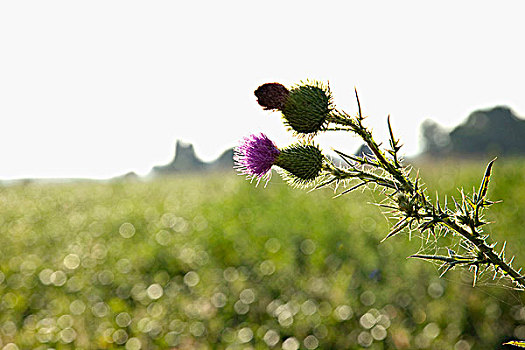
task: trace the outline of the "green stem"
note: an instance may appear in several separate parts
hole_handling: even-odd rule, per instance
[[[523,276],[517,271],[504,261],[504,259],[494,252],[494,249],[487,245],[485,241],[478,236],[473,236],[470,232],[459,225],[450,218],[447,218],[442,221],[445,225],[452,229],[474,245],[486,258],[491,264],[500,269],[514,281],[521,289],[525,289],[525,276]]]
[[[412,186],[409,180],[405,176],[402,170],[396,167],[393,163],[388,160],[380,149],[378,144],[373,139],[371,132],[346,114],[336,114],[330,116],[328,120],[333,123],[349,127],[355,133],[365,142],[374,155],[376,159],[382,167],[385,170],[397,180],[402,188],[411,192],[412,192]]]

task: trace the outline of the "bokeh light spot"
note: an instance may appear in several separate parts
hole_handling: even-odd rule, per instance
[[[338,320],[343,321],[350,319],[353,315],[353,311],[351,307],[347,305],[339,305],[334,311],[335,315]]]
[[[86,309],[86,305],[81,300],[77,299],[70,303],[70,304],[69,308],[72,314],[78,315],[82,314],[85,310]]]
[[[317,338],[313,335],[309,335],[304,339],[303,343],[306,348],[311,350],[315,349],[319,346],[319,342]]]
[[[163,294],[163,289],[161,285],[156,283],[151,285],[147,288],[147,293],[149,298],[153,300],[155,300],[161,298]],[[193,285],[190,286],[192,286],[196,285],[198,282]],[[186,283],[189,285],[191,284]]]
[[[279,342],[280,338],[279,334],[274,330],[268,330],[265,334],[263,338],[263,339],[268,346],[272,347],[276,345]]]
[[[137,350],[141,349],[142,345],[140,339],[136,338],[137,337],[132,337],[127,341],[125,346],[126,350]]]
[[[283,350],[298,350],[300,346],[300,344],[298,340],[294,337],[289,337],[283,342],[282,347]]]
[[[69,254],[64,258],[63,262],[64,266],[68,269],[73,270],[79,267],[80,263],[80,259],[77,254]]]
[[[66,328],[62,330],[59,335],[62,342],[67,344],[72,342],[76,339],[77,335],[76,331],[72,328]]]
[[[281,245],[280,241],[276,238],[270,238],[266,241],[265,245],[265,249],[271,253],[275,253],[278,252],[281,247]]]
[[[115,318],[115,320],[116,324],[120,327],[126,327],[130,325],[132,320],[130,315],[126,312],[120,312]]]
[[[255,294],[253,290],[254,289],[243,289],[245,290],[241,291],[239,298],[242,302],[246,304],[250,304],[254,302],[255,300]]]
[[[253,331],[248,327],[244,327],[238,331],[238,336],[239,342],[244,343],[246,343],[252,340],[253,336]]]
[[[358,335],[357,340],[359,344],[360,345],[364,347],[368,347],[372,344],[373,340],[373,339],[370,333],[366,331],[363,331]]]
[[[373,338],[378,341],[381,341],[385,339],[387,335],[387,331],[386,330],[383,326],[379,325],[377,325],[373,327],[370,333]]]
[[[125,343],[128,339],[128,335],[126,331],[122,329],[119,329],[115,331],[112,336],[112,340],[117,344],[121,345]]]
[[[302,241],[300,245],[300,248],[303,254],[308,255],[309,255],[313,254],[316,248],[316,245],[314,241],[310,239],[306,239]]]
[[[124,238],[130,238],[134,236],[135,234],[135,229],[134,225],[128,222],[124,223],[120,226],[119,231],[120,235]]]
[[[187,286],[192,287],[196,286],[199,283],[200,279],[199,275],[194,271],[190,271],[184,275],[184,282]]]

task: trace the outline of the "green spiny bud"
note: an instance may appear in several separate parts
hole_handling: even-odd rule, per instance
[[[317,82],[316,83],[301,85],[291,90],[282,109],[282,113],[287,124],[295,131],[299,133],[306,134],[315,133],[319,131],[326,125],[328,116],[333,109],[331,92],[328,88]]]
[[[310,144],[295,144],[281,150],[281,151],[274,164],[284,169],[283,176],[291,185],[299,187],[306,187],[316,179],[320,175],[322,168],[324,157],[317,146]]]

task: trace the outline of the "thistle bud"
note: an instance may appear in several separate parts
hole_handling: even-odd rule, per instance
[[[283,177],[291,184],[295,186],[303,187],[307,186],[320,175],[322,168],[324,157],[318,147],[311,144],[296,144],[281,150],[281,151],[274,164],[284,169]]]
[[[258,100],[257,102],[266,110],[282,110],[283,107],[289,94],[289,92],[287,88],[281,84],[277,83],[268,83],[260,86],[254,93]]]
[[[327,123],[328,116],[333,109],[332,98],[330,90],[319,83],[312,85],[302,85],[291,90],[282,109],[282,113],[286,124],[298,133],[306,134],[315,133],[321,130]]]

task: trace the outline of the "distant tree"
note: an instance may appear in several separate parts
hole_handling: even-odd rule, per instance
[[[481,156],[494,155],[525,155],[525,120],[520,119],[507,107],[500,106],[491,109],[476,111],[471,114],[464,123],[458,126],[448,133],[436,123],[430,120],[425,121],[422,126],[422,134],[425,154],[436,156],[465,155]]]
[[[370,149],[366,144],[362,144],[359,149],[355,152],[355,155],[359,157],[374,157],[373,154],[373,153]]]
[[[225,151],[214,161],[210,163],[210,169],[213,170],[222,170],[226,169],[230,170],[232,169],[234,164],[233,159],[234,151],[233,153],[233,148],[232,148]]]
[[[503,155],[516,155],[525,153],[525,121],[520,119],[507,107],[496,107],[490,110],[478,111],[471,114],[465,123],[457,127],[450,133],[450,137],[453,151],[457,153],[470,154]]]
[[[175,148],[175,155],[173,159],[169,164],[162,166],[157,166],[153,169],[155,173],[162,174],[166,174],[179,172],[194,171],[203,171],[206,167],[206,163],[202,162],[196,155],[192,144],[187,144],[180,141],[177,141]]]
[[[424,149],[423,152],[430,155],[435,156],[449,152],[450,143],[450,139],[448,133],[440,126],[435,122],[427,118],[423,123],[421,127],[422,130],[423,144]]]
[[[201,160],[196,155],[193,145],[184,143],[180,141],[177,141],[175,149],[175,155],[172,161],[166,165],[153,167],[153,174],[171,174],[189,172],[194,172],[215,171],[228,169],[228,170],[232,171],[233,163],[233,149],[229,149],[225,151],[214,161],[208,163]]]

